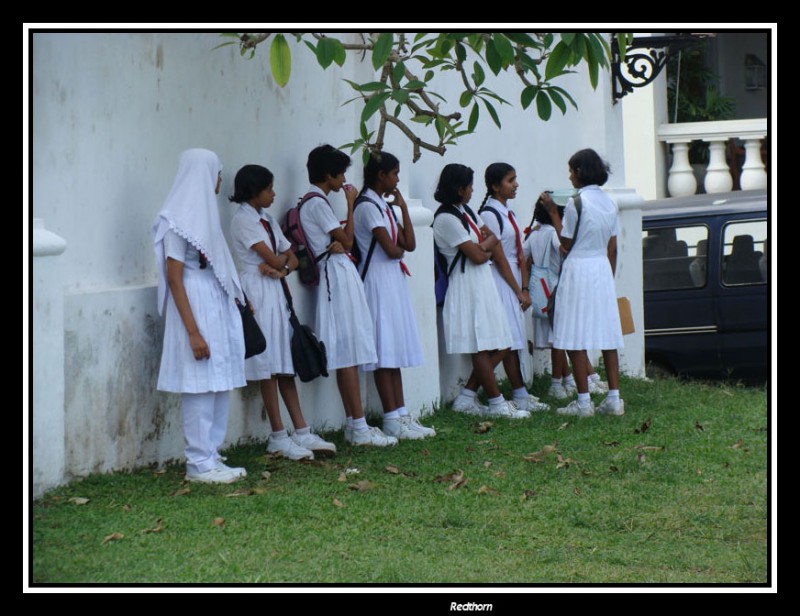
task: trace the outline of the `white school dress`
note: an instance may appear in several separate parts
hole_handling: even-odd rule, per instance
[[[491,271],[491,263],[475,264],[465,257],[465,267],[462,273],[460,263],[451,272],[442,314],[446,349],[447,353],[476,353],[480,351],[508,348],[513,342],[507,318],[497,318],[505,313]],[[449,265],[459,252],[458,246],[468,240],[478,243],[482,241],[478,228],[479,223],[473,220],[474,229],[470,224],[466,230],[457,217],[445,213],[435,216],[433,225],[434,240],[440,253],[447,259]],[[468,216],[462,206],[456,206],[462,216]]]
[[[357,270],[347,253],[327,255],[317,263],[321,279],[315,293],[317,298],[315,329],[318,338],[325,343],[329,370],[376,363],[377,358],[371,317],[364,293],[364,288]],[[320,197],[311,197],[300,209],[300,220],[304,233],[314,255],[323,255],[331,241],[330,233],[341,226],[329,204],[325,201],[323,191],[312,184],[307,191],[317,193]]]
[[[289,313],[281,281],[261,274],[258,267],[264,261],[251,247],[262,242],[277,255],[289,249],[291,245],[272,217],[263,210],[259,213],[249,204],[243,203],[232,217],[230,226],[233,252],[239,263],[239,275],[242,286],[255,310],[255,317],[267,341],[267,348],[263,353],[248,358],[245,362],[245,375],[248,380],[270,379],[273,374],[294,374],[290,343],[293,332],[289,322]],[[262,219],[270,225],[277,245],[273,245]]]
[[[548,269],[557,277],[561,268],[562,256],[560,250],[560,242],[556,230],[552,225],[535,222],[533,230],[523,244],[524,259],[532,257],[535,264],[543,264],[545,260],[545,251],[549,251]],[[538,318],[532,316],[533,321],[534,341],[535,348],[552,348],[553,334],[548,318]]]
[[[370,371],[380,368],[403,368],[423,365],[423,355],[416,320],[409,295],[406,277],[401,265],[401,260],[389,257],[377,241],[366,274],[363,280],[364,292],[373,322],[377,357],[377,363],[362,366],[363,370]],[[361,201],[354,211],[355,236],[361,255],[359,274],[363,273],[370,245],[374,237],[373,230],[379,227],[385,228],[390,238],[396,240],[398,232],[393,212],[383,198],[368,188],[363,195],[379,205],[366,201]]]
[[[560,349],[571,350],[596,349],[607,350],[620,348],[624,345],[622,336],[613,275],[607,253],[607,246],[610,238],[619,234],[617,206],[597,185],[589,185],[580,190],[582,211],[576,239],[568,255],[564,258],[556,300],[553,339],[553,346]],[[574,201],[570,198],[565,209],[562,237],[570,238],[574,235],[577,217]]]
[[[497,216],[491,211],[484,210],[479,214],[483,222],[500,240],[511,271],[518,284],[522,287],[521,272],[518,256],[518,246],[521,251],[521,231],[512,211],[505,205],[490,196],[484,205],[498,212],[501,219],[503,228],[501,233],[500,224]],[[520,350],[524,348],[526,339],[523,316],[519,300],[513,290],[503,278],[497,266],[493,264],[492,269],[496,285],[508,319],[512,337],[511,350]]]
[[[197,249],[173,230],[168,230],[164,237],[164,258],[171,258],[184,263],[183,282],[195,321],[210,350],[210,359],[195,360],[189,341],[189,337],[171,293],[166,303],[165,330],[161,362],[157,386],[158,390],[179,393],[201,393],[225,391],[246,385],[244,374],[244,341],[241,317],[232,297],[225,292],[216,277],[210,263],[204,269],[200,268],[200,255]]]

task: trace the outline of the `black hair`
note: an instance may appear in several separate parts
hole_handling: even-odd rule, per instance
[[[461,201],[458,191],[468,186],[473,182],[474,174],[472,169],[464,165],[456,163],[449,163],[442,170],[434,196],[435,200],[443,205],[458,205]]]
[[[308,178],[311,183],[324,182],[328,175],[334,177],[345,172],[351,163],[351,157],[330,145],[326,144],[315,148],[309,153],[307,162]]]
[[[262,191],[273,183],[274,179],[273,173],[263,166],[251,164],[241,167],[236,174],[234,181],[234,194],[228,197],[229,201],[237,203],[244,203],[254,198]]]
[[[386,152],[372,152],[364,168],[363,174],[364,180],[364,186],[361,192],[362,193],[368,188],[373,188],[378,179],[379,172],[389,173],[394,169],[399,167],[399,160],[393,154]]]
[[[607,162],[603,161],[597,153],[591,149],[584,149],[575,153],[569,160],[568,164],[575,174],[582,186],[595,184],[601,186],[605,184],[610,173],[610,168]]]
[[[514,167],[504,162],[491,163],[486,169],[484,176],[487,192],[481,204],[482,208],[490,196],[494,196],[494,192],[493,187],[501,182],[509,173],[514,171]]]
[[[540,198],[536,202],[534,208],[533,217],[535,221],[544,224],[553,225],[552,220],[550,215]],[[560,215],[563,220],[565,206],[557,206]]]

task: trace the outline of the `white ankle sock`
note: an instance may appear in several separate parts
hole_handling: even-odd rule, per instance
[[[288,435],[286,429],[282,429],[284,430],[277,431],[273,431],[271,435],[272,438],[276,440],[281,440],[287,438]]]
[[[400,415],[397,410],[396,410],[385,413],[384,414],[384,420],[388,419],[392,420],[399,419]]]
[[[500,395],[494,398],[490,398],[489,401],[490,405],[494,406],[502,403],[505,402],[504,396]]]
[[[512,393],[514,398],[520,398],[518,399],[526,398],[528,397],[528,393],[526,388],[524,387],[520,387],[522,388],[514,389]]]
[[[615,399],[619,399],[619,391],[620,390],[617,389],[613,390],[609,390],[607,396],[607,398],[612,400]]]
[[[353,429],[360,432],[368,430],[368,425],[365,418],[362,417],[358,419],[353,419]]]
[[[591,401],[590,395],[587,391],[587,393],[578,393],[578,398],[577,398],[579,405],[584,406],[588,405]]]

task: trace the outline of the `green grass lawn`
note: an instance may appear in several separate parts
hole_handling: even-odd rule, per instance
[[[480,428],[483,420],[442,409],[423,423],[435,425],[437,437],[382,450],[350,447],[340,433],[331,435],[340,451],[334,459],[299,463],[267,456],[261,443],[231,448],[227,464],[247,467],[248,478],[232,485],[216,486],[184,483],[184,465],[90,477],[46,494],[32,505],[31,584],[207,583],[374,584],[483,583],[555,584],[620,583],[766,584],[767,580],[768,429],[766,389],[662,380],[656,381],[622,380],[625,417],[567,418],[549,411],[525,420],[494,420]],[[545,392],[549,381],[543,378],[534,383],[534,394]]]

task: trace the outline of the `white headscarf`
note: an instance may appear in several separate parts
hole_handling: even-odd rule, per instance
[[[164,246],[164,237],[168,230],[174,231],[203,253],[222,287],[228,295],[243,299],[243,294],[235,266],[221,228],[215,188],[222,166],[216,154],[208,150],[196,148],[184,151],[180,157],[178,170],[171,190],[153,225],[154,245],[159,274],[158,305],[159,313],[163,314],[168,295],[166,272],[166,258]]]

